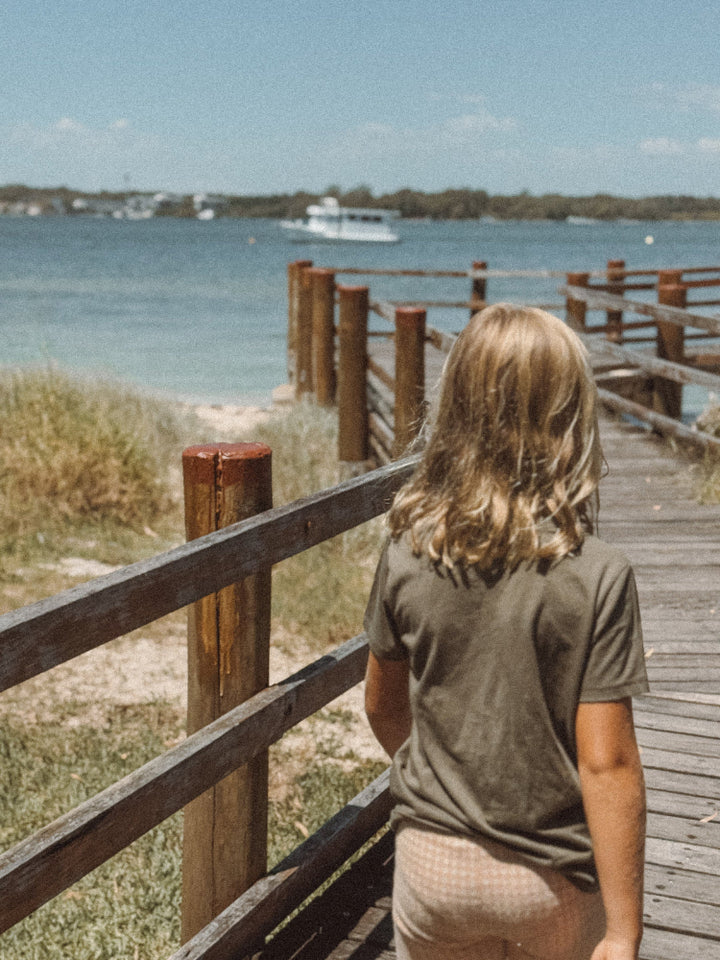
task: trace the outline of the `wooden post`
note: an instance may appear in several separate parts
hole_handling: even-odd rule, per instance
[[[298,269],[296,284],[296,363],[295,398],[300,399],[306,394],[311,394],[313,389],[312,352],[312,278],[310,273],[311,267],[301,265]]]
[[[325,406],[332,405],[335,401],[336,385],[335,362],[335,329],[334,318],[335,276],[332,270],[320,268],[310,270],[312,293],[312,352],[313,390],[317,403]]]
[[[288,323],[287,346],[288,383],[295,384],[297,365],[296,351],[297,347],[297,282],[299,271],[302,267],[312,266],[312,260],[298,260],[288,264]]]
[[[182,903],[182,939],[186,942],[266,872],[267,840],[267,754],[262,754],[190,803],[184,812]],[[270,569],[195,602],[188,610],[188,735],[198,730],[268,686],[270,619]],[[183,454],[186,530],[188,541],[272,507],[271,449],[262,443],[219,444],[189,447]]]
[[[425,342],[426,310],[412,307],[398,307],[395,312],[395,399],[394,418],[395,422],[394,455],[399,458],[418,435],[424,417],[425,395]]]
[[[472,283],[470,299],[471,306],[470,314],[471,318],[476,312],[484,307],[486,303],[486,277],[480,278],[473,278]],[[474,261],[472,265],[472,270],[487,270],[487,262],[483,261]]]
[[[367,338],[369,294],[368,287],[339,285],[337,289],[339,296],[339,321],[338,328],[339,350],[338,403],[339,430],[338,451],[341,478],[346,478],[362,473],[367,468],[368,454],[368,417],[366,380],[367,372]]]
[[[625,260],[616,259],[607,261],[607,279],[609,292],[622,297],[624,293],[624,280]],[[606,339],[616,343],[623,343],[623,311],[607,310],[607,320]]]
[[[681,421],[682,411],[682,384],[656,377],[653,382],[653,406],[656,411]],[[657,325],[657,357],[680,363],[684,362],[684,328],[678,325],[659,321]],[[682,270],[660,271],[658,275],[658,303],[683,308],[687,306],[687,289],[682,284]]]
[[[566,322],[570,328],[577,332],[584,332],[586,329],[586,317],[587,309],[584,301],[574,299],[568,295],[566,302]],[[566,277],[567,286],[587,287],[589,282],[589,273],[568,273]]]

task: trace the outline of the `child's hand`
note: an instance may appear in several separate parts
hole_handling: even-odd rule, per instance
[[[638,960],[638,954],[639,948],[632,944],[604,939],[596,946],[590,960]]]

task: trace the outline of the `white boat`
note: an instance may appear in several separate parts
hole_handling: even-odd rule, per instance
[[[314,204],[307,207],[307,217],[303,219],[281,221],[280,225],[294,240],[309,241],[340,241],[384,243],[398,242],[400,238],[391,227],[392,221],[400,215],[397,211],[369,208],[348,208],[340,206],[337,199],[333,197],[323,197],[319,204]]]

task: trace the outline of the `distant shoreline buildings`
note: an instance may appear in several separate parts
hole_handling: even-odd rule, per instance
[[[295,219],[303,217],[308,206],[317,203],[322,195],[334,196],[343,207],[397,210],[401,218],[412,220],[527,221],[555,221],[578,225],[606,221],[667,221],[720,220],[720,198],[671,195],[629,198],[603,194],[584,196],[566,196],[554,193],[535,196],[526,191],[512,195],[492,195],[482,189],[458,188],[428,193],[407,188],[376,196],[367,187],[357,187],[348,191],[329,186],[321,195],[300,190],[293,194],[235,195],[201,193],[187,194],[168,192],[91,192],[72,190],[66,187],[38,188],[15,184],[0,187],[0,217],[87,216],[129,220],[144,220],[159,217],[177,217],[207,220],[224,217],[241,218]]]

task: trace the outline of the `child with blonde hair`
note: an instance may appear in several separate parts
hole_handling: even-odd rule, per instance
[[[594,534],[603,461],[598,432],[595,386],[582,343],[564,323],[544,311],[498,303],[476,314],[456,341],[444,369],[437,406],[417,471],[396,497],[388,517],[390,536],[379,563],[364,623],[370,648],[366,680],[366,712],[378,740],[393,758],[391,788],[395,802],[391,820],[396,836],[393,917],[398,960],[637,960],[641,937],[645,807],[642,770],[633,728],[631,696],[648,691],[634,576],[626,558]]]

